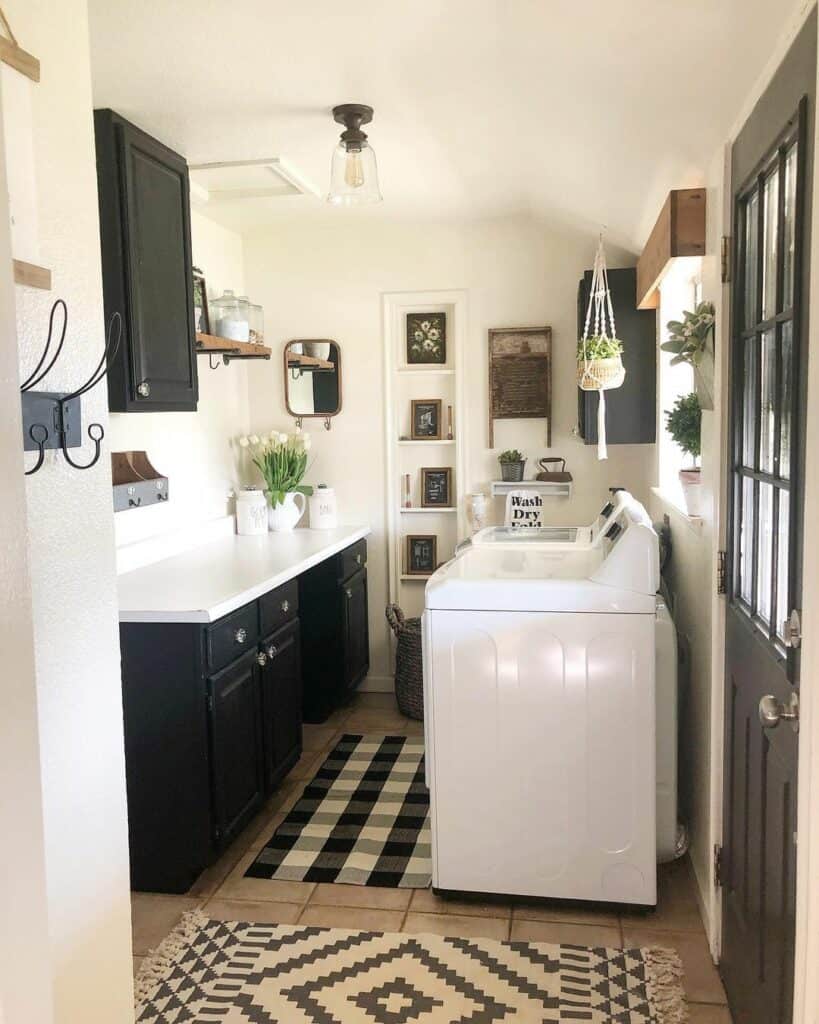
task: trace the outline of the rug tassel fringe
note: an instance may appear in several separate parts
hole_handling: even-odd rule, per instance
[[[156,986],[168,976],[176,959],[195,939],[203,927],[208,924],[208,918],[199,908],[184,914],[180,922],[144,960],[134,981],[134,991],[135,1003],[137,1007],[147,1001]]]
[[[673,950],[660,947],[643,947],[641,951],[646,965],[648,1001],[657,1018],[657,1024],[685,1024],[689,1020],[682,983],[683,967],[678,954]]]

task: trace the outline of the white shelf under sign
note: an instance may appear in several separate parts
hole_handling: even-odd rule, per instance
[[[490,483],[492,496],[506,496],[510,491],[525,490],[535,492],[545,497],[571,497],[572,493],[573,483],[569,481],[563,482],[557,482],[530,480],[518,481],[520,482],[496,481]]]

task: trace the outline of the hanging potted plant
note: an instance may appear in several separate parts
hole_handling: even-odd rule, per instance
[[[518,482],[523,480],[524,469],[526,460],[519,450],[504,450],[498,458],[500,464],[502,480],[506,482]]]
[[[687,512],[692,516],[701,516],[701,468],[696,464],[701,454],[701,408],[697,393],[693,392],[677,399],[672,409],[665,411],[667,430],[676,444],[693,459],[690,467],[681,469],[679,473]]]
[[[713,386],[714,361],[712,340],[715,323],[715,308],[712,302],[700,302],[693,311],[684,311],[682,321],[671,321],[667,322],[668,340],[660,346],[661,350],[672,353],[671,366],[685,362],[692,366],[701,409],[712,410],[714,409]]]
[[[602,236],[596,253],[583,334],[577,345],[577,382],[581,390],[599,392],[598,415],[598,459],[607,459],[605,411],[605,391],[620,387],[626,378],[621,356],[623,349],[622,342],[617,338],[614,314],[608,282]]]
[[[269,502],[268,517],[270,531],[288,532],[293,530],[305,512],[306,498],[313,493],[313,488],[302,484],[307,468],[308,454],[311,444],[309,435],[298,433],[294,435],[273,431],[269,435],[244,437],[239,438],[239,447],[251,449],[252,460],[261,474],[267,487],[266,494]]]

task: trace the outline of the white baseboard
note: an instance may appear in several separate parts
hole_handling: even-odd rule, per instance
[[[388,693],[394,691],[394,676],[384,676],[369,674],[363,681],[358,689],[362,692],[371,692]]]

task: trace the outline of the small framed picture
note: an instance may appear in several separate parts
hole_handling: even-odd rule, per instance
[[[198,267],[193,267],[193,300],[195,319],[195,329],[197,333],[211,334],[210,325],[206,282],[202,271]]]
[[[452,467],[441,467],[439,468],[421,468],[421,505],[426,508],[451,507],[452,485]]]
[[[442,399],[431,399],[429,400],[411,400],[411,440],[442,440]]]
[[[446,364],[446,314],[442,312],[432,313],[406,314],[406,360],[408,365],[427,364]]]
[[[408,575],[431,575],[437,567],[437,537],[433,535],[407,535],[406,540],[406,571]]]

